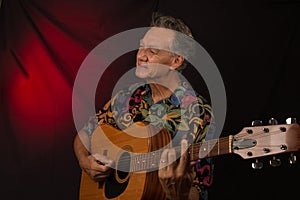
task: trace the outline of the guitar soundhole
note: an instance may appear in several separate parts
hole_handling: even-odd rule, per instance
[[[130,162],[131,158],[129,153],[127,152],[123,152],[125,153],[122,153],[118,161],[117,166],[117,172],[118,176],[120,179],[124,179],[128,176],[130,169]]]
[[[111,174],[108,178],[105,184],[105,190],[104,190],[106,198],[110,199],[111,198],[115,198],[122,194],[126,189],[129,182],[130,158],[131,160],[130,154],[126,152],[120,156],[120,157],[117,163],[117,167],[115,173]]]

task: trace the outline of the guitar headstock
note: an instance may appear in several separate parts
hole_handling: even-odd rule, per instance
[[[288,124],[279,124],[278,125],[276,121],[272,121],[273,124],[264,126],[259,124],[255,123],[255,126],[247,127],[243,128],[242,131],[235,135],[234,134],[232,145],[233,153],[240,155],[244,159],[256,158],[273,155],[290,152],[297,152],[300,148],[300,129],[299,125],[295,122]],[[276,161],[274,158],[274,166]]]

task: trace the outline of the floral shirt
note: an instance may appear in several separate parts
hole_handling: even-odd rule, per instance
[[[202,140],[213,138],[213,133],[212,110],[210,106],[203,97],[195,93],[188,83],[182,81],[171,96],[160,101],[154,104],[152,100],[152,95],[150,85],[142,83],[135,84],[125,90],[120,91],[96,114],[96,118],[92,118],[85,126],[85,130],[90,136],[98,125],[107,123],[121,130],[123,130],[136,122],[140,121],[167,129],[173,138],[183,138],[178,136],[178,134],[185,135],[194,143],[204,141]],[[193,184],[198,190],[200,194],[200,199],[207,199],[208,191],[212,183],[213,173],[213,164],[211,158],[206,158],[201,160],[195,165],[196,177]],[[172,140],[174,145],[178,144],[179,140]]]

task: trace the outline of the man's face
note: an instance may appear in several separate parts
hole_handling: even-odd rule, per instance
[[[153,79],[166,76],[170,70],[172,66],[174,59],[174,55],[168,51],[174,38],[174,32],[168,29],[162,28],[153,27],[146,33],[144,37],[140,42],[140,47],[137,54],[136,59],[136,66],[137,64],[136,72],[136,76],[140,78],[149,79]]]

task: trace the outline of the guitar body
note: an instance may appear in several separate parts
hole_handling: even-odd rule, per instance
[[[158,179],[157,170],[143,171],[132,172],[129,168],[135,168],[134,164],[142,164],[132,155],[136,153],[139,154],[152,152],[166,146],[168,147],[171,140],[170,135],[165,129],[157,130],[157,128],[140,123],[130,127],[124,131],[121,131],[109,125],[103,125],[97,128],[94,132],[91,139],[91,150],[92,154],[96,154],[105,155],[109,158],[115,161],[114,171],[106,181],[102,183],[95,182],[84,172],[82,172],[80,190],[80,200],[94,200],[98,199],[129,200],[142,199],[144,200],[151,199],[164,200],[165,196]]]

